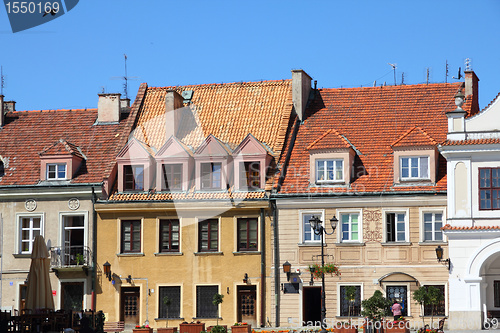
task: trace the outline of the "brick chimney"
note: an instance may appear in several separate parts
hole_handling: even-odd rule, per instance
[[[304,121],[306,107],[311,89],[311,78],[304,70],[298,69],[300,70],[292,70],[292,99],[295,111],[301,121]]]
[[[165,100],[165,105],[166,127],[166,140],[172,136],[175,136],[179,127],[180,123],[180,117],[181,115],[179,109],[183,107],[183,97],[179,93],[174,90],[167,90]]]
[[[467,99],[471,101],[471,115],[477,114],[480,110],[479,108],[478,97],[478,85],[479,79],[473,70],[463,72],[465,73],[465,95]]]
[[[121,112],[120,103],[120,98],[121,94],[117,93],[111,93],[109,94],[98,94],[99,98],[98,103],[98,118],[97,120],[99,124],[119,123],[120,118],[120,110]]]

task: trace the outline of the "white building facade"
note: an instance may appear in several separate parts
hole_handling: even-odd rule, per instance
[[[438,148],[447,161],[448,220],[443,229],[447,237],[450,263],[449,278],[449,329],[480,329],[489,325],[488,317],[496,317],[500,312],[500,95],[487,107],[477,114],[467,117],[467,113],[461,108],[464,96],[460,93],[456,97],[457,110],[448,113],[448,140]],[[444,259],[448,258],[445,253]]]

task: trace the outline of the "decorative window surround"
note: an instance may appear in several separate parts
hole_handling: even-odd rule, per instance
[[[133,137],[120,152],[117,157],[118,171],[118,192],[125,192],[125,166],[143,166],[143,191],[147,191],[152,188],[152,181],[154,178],[154,160],[152,156],[151,148],[145,144],[140,142]]]
[[[314,184],[318,186],[325,185],[348,185],[351,181],[351,171],[356,153],[352,148],[342,148],[344,149],[328,150],[329,151],[322,150],[318,150],[310,153],[310,179],[309,177],[310,184]],[[321,160],[342,160],[343,166],[343,179],[339,180],[330,180],[317,181],[316,177],[317,173],[317,161]]]
[[[398,147],[393,147],[394,153],[394,184],[401,184],[419,182],[426,182],[435,183],[438,167],[438,163],[439,153],[436,147],[426,146],[428,147],[424,147],[412,148],[406,147],[402,148]],[[427,157],[428,165],[427,171],[428,175],[420,177],[411,177],[403,178],[402,171],[402,158],[418,158],[421,157]]]
[[[166,188],[165,179],[163,169],[163,165],[172,164],[180,164],[181,166],[182,180],[181,189],[169,189],[169,191],[187,191],[190,183],[190,177],[193,173],[194,165],[195,165],[192,151],[185,145],[172,135],[157,153],[155,157],[156,163],[156,191],[164,191]]]

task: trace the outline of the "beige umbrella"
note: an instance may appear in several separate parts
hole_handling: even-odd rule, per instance
[[[26,308],[34,310],[39,309],[54,309],[54,304],[49,274],[50,264],[49,254],[43,236],[39,235],[35,237],[31,256],[32,260],[28,276],[26,302]]]

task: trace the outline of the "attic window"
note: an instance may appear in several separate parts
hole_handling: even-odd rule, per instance
[[[139,191],[144,190],[144,165],[124,165],[124,190],[134,190]]]
[[[401,157],[400,163],[401,167],[401,177],[403,180],[414,179],[429,179],[429,156],[412,156],[410,157]]]
[[[56,164],[47,164],[47,172],[46,179],[51,180],[59,180],[66,179],[66,163],[60,163]]]
[[[343,176],[343,159],[322,159],[320,160],[316,160],[316,182],[319,183],[343,181],[344,177]]]

